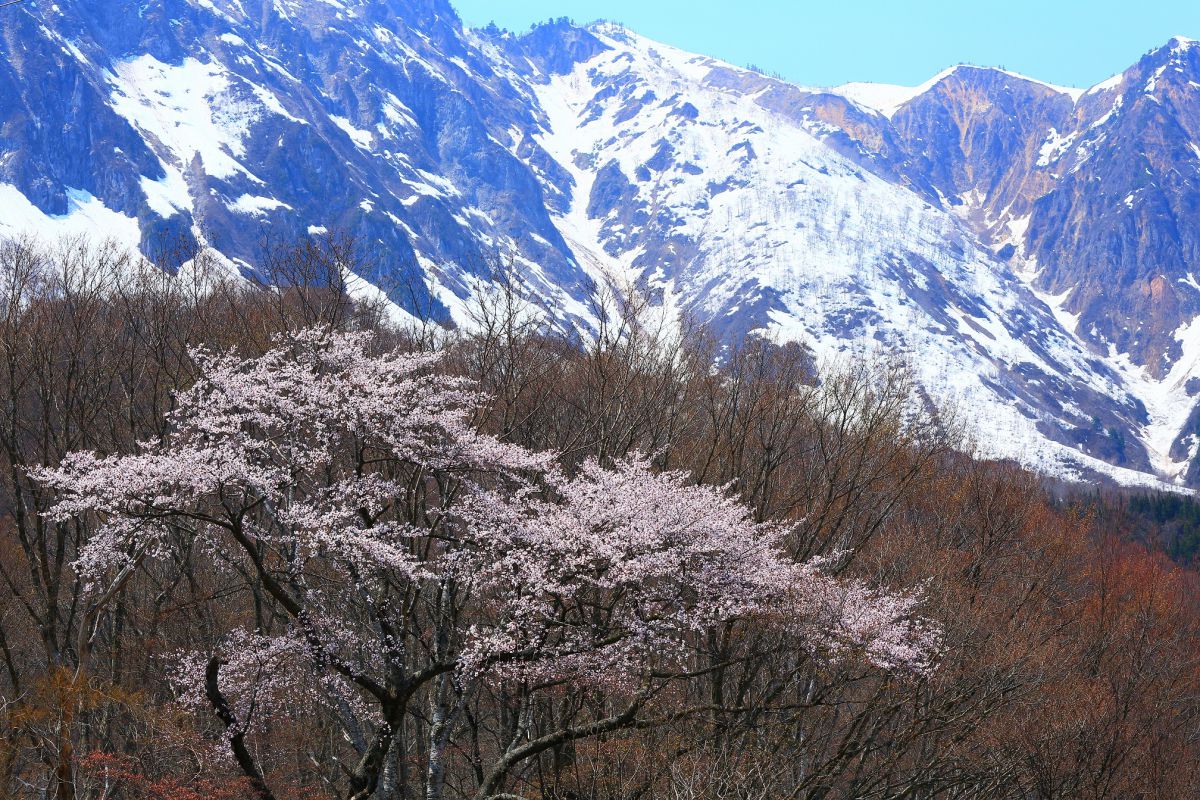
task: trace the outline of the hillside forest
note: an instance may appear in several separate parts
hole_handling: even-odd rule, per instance
[[[977,459],[956,420],[916,389],[907,364],[880,356],[818,366],[804,347],[753,337],[730,343],[664,320],[637,295],[597,299],[593,332],[562,331],[496,274],[461,328],[394,324],[386,307],[354,294],[345,277],[360,269],[354,243],[330,235],[273,247],[260,283],[234,277],[202,251],[174,274],[97,241],[0,242],[0,798],[69,800],[364,800],[670,800],[822,798],[1183,798],[1200,796],[1200,602],[1195,569],[1197,506],[1185,497],[1055,486],[1013,464]]]

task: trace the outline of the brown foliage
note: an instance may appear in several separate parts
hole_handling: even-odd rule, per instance
[[[675,683],[636,726],[559,746],[513,766],[504,777],[505,796],[607,800],[643,798],[1185,798],[1199,795],[1200,621],[1195,576],[1099,523],[1056,507],[1037,478],[1012,466],[969,459],[951,421],[929,412],[900,363],[825,364],[819,379],[806,350],[755,339],[728,349],[695,332],[653,322],[648,309],[629,299],[600,308],[603,325],[587,349],[561,336],[502,281],[478,306],[473,333],[380,331],[410,347],[451,346],[450,368],[474,378],[492,398],[479,423],[515,442],[561,453],[564,464],[650,451],[662,467],[690,469],[698,481],[734,487],[761,518],[793,523],[789,545],[798,558],[824,553],[834,568],[884,586],[924,585],[927,611],[946,630],[940,667],[927,681],[898,680],[851,659],[822,668],[796,640],[734,624],[693,641],[692,678]],[[280,618],[241,564],[182,546],[175,561],[145,566],[99,603],[81,587],[70,566],[93,521],[51,524],[39,515],[50,501],[23,471],[81,447],[120,453],[161,435],[173,392],[194,378],[190,347],[263,350],[273,333],[317,323],[382,327],[379,310],[348,301],[343,276],[356,264],[352,243],[332,239],[276,249],[266,263],[283,290],[230,280],[200,254],[190,278],[173,278],[110,249],[74,241],[50,250],[25,241],[0,244],[0,749],[0,798],[228,798],[245,796],[216,718],[188,716],[175,703],[165,666],[179,649],[211,647],[230,621],[265,629]],[[453,724],[448,794],[472,796],[490,764],[514,742],[598,717],[613,701],[598,690],[533,693],[516,685],[468,697]],[[351,718],[333,713],[280,721],[248,738],[277,797],[331,796],[363,745]],[[431,700],[420,696],[389,757],[380,797],[422,796]]]

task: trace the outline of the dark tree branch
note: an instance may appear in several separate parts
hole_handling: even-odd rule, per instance
[[[230,745],[235,758],[244,775],[248,778],[258,800],[275,800],[245,743],[245,727],[240,724],[219,687],[219,668],[226,662],[214,656],[208,662],[205,675],[205,684],[206,696],[229,734]]]

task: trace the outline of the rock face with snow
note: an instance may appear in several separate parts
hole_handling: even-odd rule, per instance
[[[0,18],[5,34],[0,43],[0,192],[8,192],[8,227],[19,217],[51,230],[74,212],[120,214],[134,223],[116,228],[147,252],[174,251],[180,240],[200,238],[249,269],[267,238],[290,239],[319,228],[343,230],[370,244],[370,278],[423,311],[445,319],[475,278],[494,271],[503,243],[519,239],[529,281],[547,300],[567,310],[590,289],[549,217],[535,154],[520,155],[523,136],[535,126],[533,100],[495,71],[491,61],[468,43],[452,8],[435,0],[279,0],[275,3],[232,0],[126,0],[110,3],[32,0]]]
[[[1197,203],[1200,48],[1177,39],[1120,76],[1086,92],[1063,89],[994,69],[957,67],[914,89],[861,84],[823,90],[801,87],[655,43],[614,25],[579,28],[562,19],[519,36],[496,30],[465,31],[446,0],[29,0],[0,14],[0,233],[90,231],[111,234],[151,255],[204,242],[250,272],[265,243],[331,229],[352,233],[367,251],[361,274],[411,312],[464,322],[468,300],[503,268],[567,327],[587,336],[596,286],[637,284],[658,302],[731,338],[762,333],[804,341],[825,362],[877,353],[907,356],[927,393],[973,424],[982,451],[1066,477],[1200,481],[1189,390],[1200,352]]]
[[[1150,52],[1131,68],[1086,91],[1064,89],[996,70],[960,66],[907,93],[900,87],[849,86],[844,93],[864,106],[875,108],[895,128],[920,175],[933,183],[943,206],[958,211],[979,239],[1039,290],[1072,334],[1121,373],[1125,385],[1147,405],[1147,422],[1136,432],[1152,452],[1158,469],[1196,485],[1200,467],[1196,462],[1200,411],[1194,412],[1200,353],[1200,284],[1197,279],[1200,242],[1200,42],[1177,38]]]
[[[1147,55],[1126,72],[1087,91],[1061,89],[991,68],[957,67],[894,107],[884,109],[920,176],[931,181],[946,205],[961,208],[975,232],[991,245],[1012,245],[1003,255],[1019,257],[1018,266],[1038,272],[1034,285],[1056,296],[1069,292],[1062,308],[1080,316],[1079,336],[1105,354],[1110,344],[1157,377],[1165,376],[1183,353],[1175,334],[1200,311],[1200,291],[1191,285],[1200,251],[1200,226],[1195,225],[1200,202],[1200,46],[1190,40],[1176,39]],[[851,87],[847,94],[871,100],[869,89]]]
[[[914,366],[931,396],[956,399],[962,413],[987,429],[988,444],[1002,441],[1005,455],[1017,452],[1049,469],[1100,467],[1074,448],[1090,440],[1094,427],[1127,431],[1139,426],[1144,411],[1110,370],[1062,329],[1049,309],[977,239],[957,215],[863,166],[870,161],[825,145],[824,137],[835,135],[829,122],[797,112],[784,90],[765,95],[758,79],[719,63],[656,44],[619,29],[600,29],[593,34],[604,48],[566,74],[543,74],[534,87],[548,119],[537,141],[570,171],[576,200],[556,221],[583,261],[629,274],[688,314],[735,336],[760,329],[810,343],[822,358],[833,360],[868,351],[914,354]],[[1149,469],[1149,456],[1134,439],[1120,456],[1125,467]]]
[[[1174,334],[1200,312],[1200,289],[1194,276],[1200,271],[1200,56],[1200,43],[1174,39],[1170,44],[1149,54],[1114,82],[1094,88],[1080,99],[1070,125],[1046,144],[1042,164],[1055,180],[1051,189],[1035,202],[1025,251],[1043,269],[1038,283],[1053,294],[1071,291],[1065,308],[1079,315],[1082,335],[1104,349],[1110,344],[1159,377],[1167,374],[1183,353]]]

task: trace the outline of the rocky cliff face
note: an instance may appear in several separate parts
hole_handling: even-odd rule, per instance
[[[891,118],[916,171],[930,180],[947,206],[962,211],[973,228],[990,242],[1007,240],[1011,234],[1008,223],[1028,214],[1035,199],[1040,197],[1054,184],[1051,177],[1038,169],[1042,143],[1057,130],[1065,128],[1074,104],[1070,93],[997,70],[964,66],[952,70],[930,88],[901,107]]]
[[[1184,355],[1176,333],[1200,311],[1200,291],[1193,285],[1200,255],[1200,82],[1200,43],[1176,40],[1148,55],[1114,81],[1088,91],[1079,101],[1069,127],[1056,139],[1047,142],[1043,168],[1055,182],[1035,203],[1031,216],[1026,251],[1040,271],[1038,284],[1054,294],[1070,291],[1063,307],[1080,317],[1080,334],[1103,351],[1111,345],[1160,378]]]
[[[0,233],[99,231],[153,254],[181,240],[211,245],[243,271],[253,271],[264,241],[339,230],[354,234],[368,251],[362,274],[411,311],[463,323],[469,298],[503,265],[564,327],[587,336],[596,286],[637,284],[666,307],[730,337],[761,333],[805,341],[824,362],[882,354],[909,358],[928,396],[951,400],[976,429],[983,451],[1067,477],[1111,476],[1123,481],[1198,480],[1190,379],[1200,354],[1197,300],[1198,46],[1180,39],[1152,53],[1123,75],[1086,92],[1062,89],[998,70],[958,66],[913,89],[862,85],[823,90],[800,87],[643,39],[617,26],[579,28],[562,19],[521,35],[464,29],[446,0],[29,0],[0,18]]]

